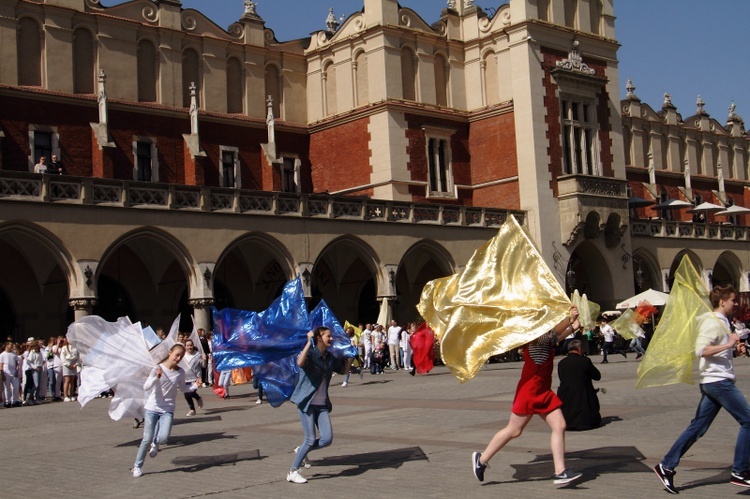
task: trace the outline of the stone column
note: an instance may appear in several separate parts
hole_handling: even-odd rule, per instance
[[[211,324],[210,309],[214,304],[214,298],[201,298],[199,299],[192,299],[188,300],[189,305],[194,308],[194,325],[196,329],[203,329],[207,331],[211,331]]]
[[[94,306],[97,304],[98,300],[94,298],[75,298],[69,300],[69,305],[74,308],[74,317],[76,321],[86,316],[91,315]]]

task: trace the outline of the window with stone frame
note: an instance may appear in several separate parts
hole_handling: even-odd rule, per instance
[[[237,188],[241,187],[240,165],[238,157],[238,147],[220,146],[221,164],[220,187]]]
[[[146,138],[137,138],[133,143],[134,165],[134,180],[148,182],[158,182],[158,152],[156,144],[153,140]]]
[[[452,156],[450,142],[453,131],[447,130],[433,129],[425,128],[426,151],[428,171],[428,182],[427,197],[456,197],[455,187],[452,170]]]
[[[597,135],[598,125],[596,121],[596,107],[593,100],[589,101],[584,99],[563,97],[561,101],[562,107],[561,114],[562,118],[563,170],[565,174],[571,174],[602,175],[599,150],[599,144]]]
[[[48,165],[52,155],[60,155],[59,144],[59,135],[57,127],[52,127],[41,125],[29,125],[29,146],[30,154],[28,158],[28,167],[29,171],[33,171],[34,165],[38,163],[41,156],[47,157]]]
[[[289,157],[281,157],[282,162],[280,168],[281,192],[300,193],[301,191],[300,180],[301,160],[297,158]]]

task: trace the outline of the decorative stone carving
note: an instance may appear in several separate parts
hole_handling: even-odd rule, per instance
[[[589,67],[582,61],[582,57],[578,49],[580,44],[578,40],[574,40],[569,54],[568,59],[557,61],[556,66],[559,68],[584,74],[593,76],[595,74],[595,70]]]
[[[251,0],[244,0],[244,15],[246,15],[257,16],[256,7],[257,7],[257,3]]]
[[[188,299],[188,304],[192,307],[196,309],[202,309],[212,307],[215,303],[214,298],[208,297],[192,299]]]
[[[69,300],[69,305],[76,310],[89,310],[98,304],[98,300],[94,298],[75,298]]]
[[[702,96],[698,95],[696,103],[697,108],[696,113],[698,115],[708,115],[708,114],[704,109],[705,103],[701,97]]]
[[[329,12],[325,22],[326,26],[326,31],[331,34],[335,33],[339,27],[340,23],[336,18],[334,14],[334,9],[329,7]]]
[[[191,132],[192,135],[198,135],[198,123],[199,113],[197,103],[196,91],[196,87],[195,82],[191,82],[189,89],[190,91],[190,105],[189,112],[190,116]]]

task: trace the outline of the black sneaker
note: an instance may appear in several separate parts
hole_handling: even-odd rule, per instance
[[[653,469],[667,491],[673,494],[679,494],[673,483],[673,479],[676,473],[675,471],[667,470],[659,463]],[[734,473],[733,475],[733,481],[734,479]]]
[[[488,464],[483,464],[480,459],[482,454],[478,452],[474,452],[472,455],[472,464],[473,472],[475,476],[480,482],[484,482],[484,474],[486,469],[489,468]]]
[[[582,473],[573,471],[569,469],[565,469],[562,473],[556,474],[553,476],[554,484],[559,485],[564,485],[572,482],[578,479],[582,476]]]
[[[739,473],[736,472],[732,472],[731,479],[730,483],[740,486],[745,487],[750,487],[750,471],[744,471]]]

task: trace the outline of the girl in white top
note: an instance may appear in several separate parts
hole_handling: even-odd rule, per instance
[[[142,477],[142,468],[147,450],[151,458],[156,457],[159,451],[159,446],[166,443],[171,431],[176,396],[179,389],[184,392],[188,389],[185,383],[185,371],[178,366],[185,353],[185,346],[177,342],[170,350],[167,358],[152,370],[143,386],[147,394],[147,399],[144,407],[145,411],[144,434],[138,451],[133,469],[133,477]]]
[[[65,337],[64,343],[60,351],[60,356],[62,363],[64,380],[63,385],[64,401],[68,402],[76,400],[75,392],[76,384],[77,368],[79,361],[79,353],[77,349],[69,344]]]
[[[2,377],[4,393],[4,404],[5,408],[9,408],[14,405],[18,404],[17,394],[19,381],[18,372],[20,362],[17,355],[12,351],[13,343],[8,341],[5,346],[4,352],[0,353],[0,377]]]
[[[410,337],[416,329],[416,327],[413,323],[409,325],[408,331],[403,329],[401,336],[400,343],[400,347],[402,348],[404,357],[403,361],[404,369],[408,371],[412,369],[411,363],[412,361],[412,349],[410,343]]]
[[[41,371],[44,360],[40,353],[38,343],[31,337],[28,342],[29,348],[24,355],[24,369],[26,377],[24,388],[24,405],[33,405],[39,403],[38,399],[40,376]]]
[[[190,369],[186,371],[185,382],[188,386],[189,390],[184,393],[184,397],[188,404],[190,409],[186,416],[190,417],[196,415],[194,401],[196,401],[199,408],[203,408],[203,401],[196,391],[197,389],[198,380],[201,378],[202,370],[206,365],[206,356],[201,354],[195,346],[193,341],[189,339],[185,341],[186,352],[184,358]]]

